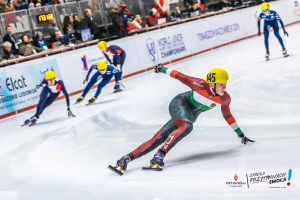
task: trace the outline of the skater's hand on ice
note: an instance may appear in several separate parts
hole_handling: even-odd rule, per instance
[[[42,84],[37,84],[36,87],[38,90],[41,86],[42,88]]]
[[[248,139],[242,132],[242,134],[238,136],[241,140],[242,145],[243,144],[247,144],[249,142],[255,142],[255,141]]]
[[[261,36],[261,33],[259,29],[258,32],[258,36]]]
[[[284,35],[288,37],[289,36],[287,32],[286,31],[285,29],[284,31]]]
[[[74,116],[70,109],[69,106],[67,110],[68,112],[68,117],[76,117],[75,114]]]
[[[154,69],[155,71],[155,73],[160,73],[161,71],[161,67],[162,69],[163,65],[159,63],[160,64],[155,65]]]
[[[88,80],[88,76],[87,76],[84,81],[83,84],[85,84]]]

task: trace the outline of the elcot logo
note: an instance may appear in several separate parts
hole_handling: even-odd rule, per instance
[[[84,71],[88,71],[88,68],[86,56],[85,54],[81,59],[83,63],[83,67]]]
[[[5,85],[3,80],[0,78],[0,96],[5,96],[6,93],[3,86]]]
[[[147,52],[150,59],[153,63],[157,63],[159,58],[158,49],[157,49],[154,41],[150,38],[148,38],[146,42]]]

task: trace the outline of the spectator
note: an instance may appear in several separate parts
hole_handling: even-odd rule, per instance
[[[195,17],[193,16],[199,15],[199,12],[196,12],[200,10],[199,5],[200,4],[194,4],[194,5],[188,8],[187,10],[190,14],[190,17]]]
[[[41,5],[43,6],[52,5],[52,0],[41,0]]]
[[[13,0],[12,3],[14,6],[15,10],[18,10],[19,9],[19,5],[17,1],[18,0]]]
[[[37,7],[41,7],[41,3],[37,3],[36,6]]]
[[[75,14],[72,16],[73,20],[73,28],[75,31],[78,27],[79,29],[79,23],[78,25],[79,21],[79,18],[78,14]]]
[[[142,29],[143,28],[142,25],[142,20],[139,14],[137,14],[132,22],[133,27],[136,29]]]
[[[59,31],[58,27],[56,26],[56,22],[55,18],[52,17],[49,22],[48,30],[49,32],[50,37],[53,36],[54,32],[55,31]]]
[[[52,4],[51,5],[61,4],[62,3],[58,0],[52,0]]]
[[[52,34],[50,41],[52,47],[53,45],[53,43],[58,42],[60,43],[60,46],[63,45],[63,41],[60,35],[59,31],[54,31],[53,36]]]
[[[152,8],[155,8],[159,14],[158,18],[160,16],[161,18],[164,14],[164,12],[160,6],[158,2],[158,0],[154,0],[154,2],[152,6]]]
[[[242,0],[231,0],[231,5],[234,7],[241,6],[243,4]],[[237,1],[239,3],[234,3]]]
[[[0,0],[0,13],[4,13],[6,8],[5,3],[5,1],[4,0]]]
[[[32,3],[29,4],[29,9],[34,8],[34,4]]]
[[[175,20],[172,15],[170,10],[168,8],[165,12],[165,15],[164,13],[163,18],[166,18],[166,22],[168,23],[174,21]]]
[[[36,47],[29,43],[29,40],[27,35],[25,34],[24,33],[21,37],[22,42],[19,45],[19,52],[23,54],[23,56],[26,50],[26,47],[30,47],[31,49],[31,53],[35,53],[34,54],[44,51],[44,49],[37,47]]]
[[[100,33],[96,24],[93,20],[92,15],[92,13],[90,9],[86,9],[85,12],[85,21],[86,21],[89,28],[91,32],[93,40],[94,39],[100,39]]]
[[[3,38],[3,42],[7,42],[6,41],[10,42],[11,45],[12,43],[12,50],[14,51],[18,51],[18,48],[16,44],[15,45],[15,41],[12,35],[12,27],[10,26],[6,26],[5,31],[6,29],[6,34]]]
[[[220,0],[219,3],[219,8],[221,9],[225,9],[223,8],[227,9],[225,8],[229,6],[229,5],[227,1],[228,0]]]
[[[72,27],[67,27],[66,30],[67,31],[65,35],[63,36],[63,40],[64,44],[68,45],[69,44],[70,44],[68,32],[73,30]]]
[[[88,5],[90,8],[93,14],[98,13],[100,12],[97,5],[97,0],[90,0],[89,2],[88,0]]]
[[[12,3],[8,3],[6,8],[5,11],[5,12],[9,12],[16,11],[13,4]]]
[[[194,0],[184,0],[184,7],[187,8],[188,8],[194,5],[195,4]],[[188,4],[188,5],[187,6],[187,4]]]
[[[13,57],[22,55],[24,55],[20,53],[12,50],[12,44],[9,42],[7,41],[3,43],[4,55],[3,59],[4,58],[5,59],[9,59]]]
[[[18,5],[18,9],[16,10],[19,10],[28,9],[28,5],[25,1],[21,0],[17,0]]]
[[[39,32],[36,32],[35,36],[32,42],[31,43],[33,46],[44,49],[46,50],[51,48],[51,47],[50,43],[44,40],[43,35],[42,33],[38,31]]]
[[[153,19],[156,19],[156,26],[158,23],[157,10],[154,8],[152,8],[149,15],[147,19],[147,24],[149,28],[150,26],[151,28],[152,24]]]
[[[207,0],[200,0],[199,9],[200,7],[200,12],[203,14],[205,14],[207,9]]]
[[[172,12],[173,19],[174,18],[180,18],[181,14],[180,8],[177,6],[176,8],[175,6],[175,11]]]
[[[110,15],[112,22],[115,34],[119,35],[118,36],[118,37],[122,37],[121,33],[120,24],[121,20],[120,19],[120,8],[117,6],[116,6],[110,11]]]
[[[72,27],[72,25],[70,16],[66,15],[63,20],[63,34],[66,34],[67,32],[67,27]]]

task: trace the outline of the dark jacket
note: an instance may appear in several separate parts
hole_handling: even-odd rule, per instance
[[[219,1],[219,8],[222,9],[223,9],[223,8],[228,6],[229,5],[221,1]]]
[[[79,28],[79,23],[78,25],[79,21],[73,21],[73,30],[77,30],[75,29]]]
[[[63,34],[65,35],[67,32],[67,27],[72,27],[71,23],[68,24],[63,27]]]
[[[194,0],[184,0],[184,7],[188,7],[193,5],[195,3]],[[187,6],[187,4],[188,4],[188,5]]]
[[[99,32],[98,28],[95,23],[95,22],[92,21],[90,17],[85,16],[85,21],[86,21],[89,28],[91,32],[91,34],[95,35],[94,36],[94,39],[98,39],[99,37]]]
[[[9,34],[6,34],[3,38],[3,43],[7,41],[11,43],[12,45],[12,51],[18,51],[18,49],[16,49],[15,44],[15,43],[11,38]]]
[[[60,39],[59,37],[58,41],[55,37],[51,37],[50,41],[49,41],[51,44],[51,49],[54,42],[60,42],[62,46],[64,43],[61,37]]]
[[[5,4],[0,4],[0,13],[4,13],[6,8]]]
[[[121,22],[120,17],[120,10],[119,8],[115,8],[110,11],[110,16],[112,20],[112,23],[115,25],[119,26],[120,22]]]
[[[17,52],[12,50],[9,52],[3,48],[4,52],[3,60],[4,59],[10,59],[11,58],[11,54],[12,55],[16,56],[19,55],[23,56],[24,54]]]

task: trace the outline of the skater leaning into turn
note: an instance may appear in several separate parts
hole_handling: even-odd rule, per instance
[[[210,71],[206,77],[206,81],[198,78],[193,78],[171,69],[164,67],[160,64],[159,64],[155,66],[155,73],[163,73],[182,82],[184,84],[190,87],[192,90],[178,95],[172,100],[169,106],[169,111],[171,118],[154,136],[153,138],[146,142],[130,153],[124,156],[118,161],[115,167],[110,166],[109,168],[120,175],[122,175],[122,171],[126,171],[128,163],[150,152],[163,143],[164,143],[150,162],[150,168],[145,169],[151,169],[158,170],[165,165],[164,164],[163,160],[166,155],[180,140],[188,135],[193,129],[193,124],[201,113],[208,111],[216,107],[220,107],[224,118],[241,140],[242,145],[253,141],[247,138],[239,127],[231,113],[229,107],[231,100],[230,96],[226,91],[226,85],[229,77],[226,71],[220,68],[216,68]],[[156,168],[152,168],[155,166],[156,164]]]
[[[123,84],[122,83],[122,69],[125,61],[126,55],[125,51],[118,46],[114,45],[107,45],[105,41],[100,41],[98,44],[99,49],[103,52],[104,55],[111,65],[112,65],[117,69],[119,70],[119,73],[116,73],[115,76],[115,88],[114,86],[115,92],[121,91],[123,90],[119,87],[123,86],[123,88],[125,88]],[[112,62],[107,54],[112,54],[113,56],[113,60]]]
[[[120,72],[112,66],[107,64],[104,60],[100,60],[97,65],[94,65],[90,68],[86,78],[83,83],[87,82],[88,80],[88,78],[92,70],[94,69],[98,70],[93,76],[88,84],[84,90],[84,91],[81,97],[77,99],[76,103],[74,105],[82,102],[84,98],[91,88],[96,82],[102,78],[101,82],[99,83],[98,88],[94,97],[89,100],[87,105],[93,104],[101,92],[102,88],[106,86],[112,78],[114,74]]]
[[[261,6],[262,13],[259,15],[258,20],[258,33],[259,37],[261,35],[260,26],[260,22],[263,18],[265,20],[264,23],[264,35],[265,39],[266,55],[267,60],[269,60],[269,54],[270,56],[269,47],[269,32],[271,27],[272,27],[275,35],[279,41],[280,45],[282,46],[282,50],[284,57],[287,57],[288,55],[282,39],[280,35],[279,34],[279,26],[277,21],[279,21],[284,32],[284,36],[288,36],[288,33],[286,31],[283,23],[277,12],[270,10],[270,5],[267,3],[262,3]]]
[[[58,79],[55,79],[56,75],[53,71],[47,71],[45,74],[45,78],[41,83],[36,86],[38,90],[41,86],[45,86],[42,91],[40,95],[40,98],[35,115],[29,119],[25,121],[23,126],[26,125],[31,124],[29,125],[34,125],[39,118],[43,111],[55,101],[60,94],[61,90],[63,92],[66,98],[68,115],[70,117],[75,117],[72,113],[70,109],[69,100],[69,96],[64,85],[63,81]]]

